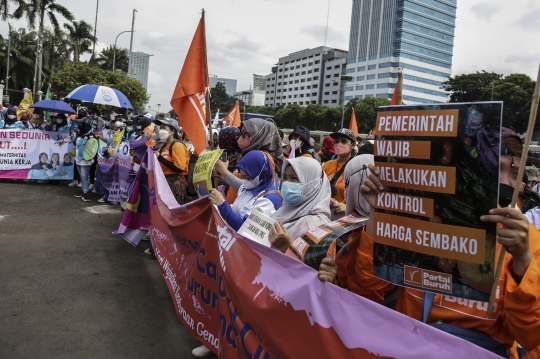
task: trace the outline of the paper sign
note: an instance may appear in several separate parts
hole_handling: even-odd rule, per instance
[[[194,169],[193,178],[193,184],[197,189],[199,184],[205,188],[208,193],[212,186],[212,171],[216,162],[224,151],[225,150],[216,150],[203,153],[199,156]]]
[[[379,178],[385,187],[385,191],[378,195],[375,207],[374,226],[374,270],[377,277],[398,285],[479,301],[489,301],[489,292],[494,280],[496,224],[479,221],[481,216],[497,206],[499,175],[499,145],[502,114],[502,103],[498,102],[483,103],[447,104],[416,106],[382,107],[378,112],[375,163],[380,172]]]
[[[250,239],[258,242],[268,247],[271,245],[268,238],[271,229],[276,221],[255,209],[253,209],[249,216],[243,224],[238,231],[238,233]]]

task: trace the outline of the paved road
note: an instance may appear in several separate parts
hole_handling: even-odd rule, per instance
[[[155,358],[166,359],[191,358],[190,350],[199,344],[177,319],[171,299],[156,260],[143,253],[150,243],[144,242],[136,248],[110,232],[117,227],[122,215],[117,206],[97,204],[98,195],[91,196],[92,202],[86,203],[72,195],[78,190],[64,185],[28,183],[0,180],[0,359],[23,358],[70,358]],[[105,212],[101,214],[88,212],[88,208]]]

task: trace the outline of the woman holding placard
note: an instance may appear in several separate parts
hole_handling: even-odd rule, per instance
[[[284,161],[281,189],[284,205],[275,213],[271,217],[277,221],[269,234],[269,239],[273,247],[285,252],[289,247],[294,239],[310,229],[326,223],[330,223],[330,209],[328,205],[331,193],[328,179],[317,160],[305,156]]]

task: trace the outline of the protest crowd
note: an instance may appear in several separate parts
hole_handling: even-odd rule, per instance
[[[375,276],[373,252],[375,227],[374,210],[379,195],[385,191],[375,164],[373,142],[346,127],[323,138],[319,149],[307,127],[297,126],[287,135],[276,127],[272,119],[254,118],[242,121],[239,127],[228,126],[226,121],[215,122],[216,128],[207,130],[207,146],[201,154],[219,149],[224,151],[212,169],[213,184],[204,195],[193,183],[193,172],[197,158],[192,144],[176,120],[165,116],[110,114],[104,115],[90,114],[86,107],[80,107],[76,116],[52,113],[46,119],[43,111],[17,113],[17,109],[6,103],[0,111],[0,128],[65,133],[75,150],[64,155],[41,156],[31,171],[43,171],[43,175],[28,177],[41,183],[48,182],[47,175],[57,183],[80,188],[74,195],[84,201],[106,202],[125,207],[133,190],[133,181],[148,149],[156,156],[172,194],[179,204],[186,204],[206,195],[231,228],[238,231],[254,209],[275,220],[267,236],[272,248],[301,261],[292,249],[294,240],[311,229],[349,215],[369,218],[367,224],[340,237],[336,245],[337,256],[323,258],[318,269],[318,278],[336,285],[471,342],[504,357],[538,358],[540,354],[540,238],[540,205],[538,171],[531,163],[527,164],[524,178],[516,178],[520,160],[524,156],[522,139],[512,131],[503,129],[500,150],[500,206],[482,214],[481,221],[499,223],[497,248],[504,246],[507,251],[500,277],[499,316],[494,320],[438,305],[443,300],[444,294],[431,295],[431,301],[419,290],[396,286]],[[125,151],[122,159],[130,163],[124,190],[120,196],[114,194],[106,173],[121,151]],[[511,191],[516,185],[521,187],[517,209],[508,207]],[[93,138],[100,144],[90,159],[82,155]],[[194,357],[205,357],[213,354],[212,350],[203,345],[192,352]],[[60,181],[71,172],[73,180]],[[151,239],[149,231],[144,239]]]

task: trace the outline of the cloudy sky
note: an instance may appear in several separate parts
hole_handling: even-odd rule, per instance
[[[148,92],[151,96],[150,104],[155,110],[160,102],[162,111],[170,108],[169,103],[188,48],[200,17],[201,8],[206,8],[209,73],[238,80],[237,91],[248,90],[252,82],[252,74],[268,74],[278,58],[303,49],[317,47],[323,45],[328,6],[328,0],[200,0],[196,1],[178,0],[100,0],[97,33],[100,49],[114,43],[117,34],[131,28],[132,10],[137,9],[133,50],[151,54]],[[458,0],[457,21],[453,66],[453,75],[484,70],[507,74],[521,72],[535,78],[540,60],[540,2],[535,0]],[[352,0],[330,0],[329,28],[327,46],[347,49],[352,5]],[[73,11],[77,20],[83,19],[94,25],[96,0],[56,0]],[[119,36],[118,46],[129,47],[130,33]],[[0,21],[0,33],[7,34],[7,24]],[[13,24],[17,27],[25,26],[25,22],[19,21]]]

